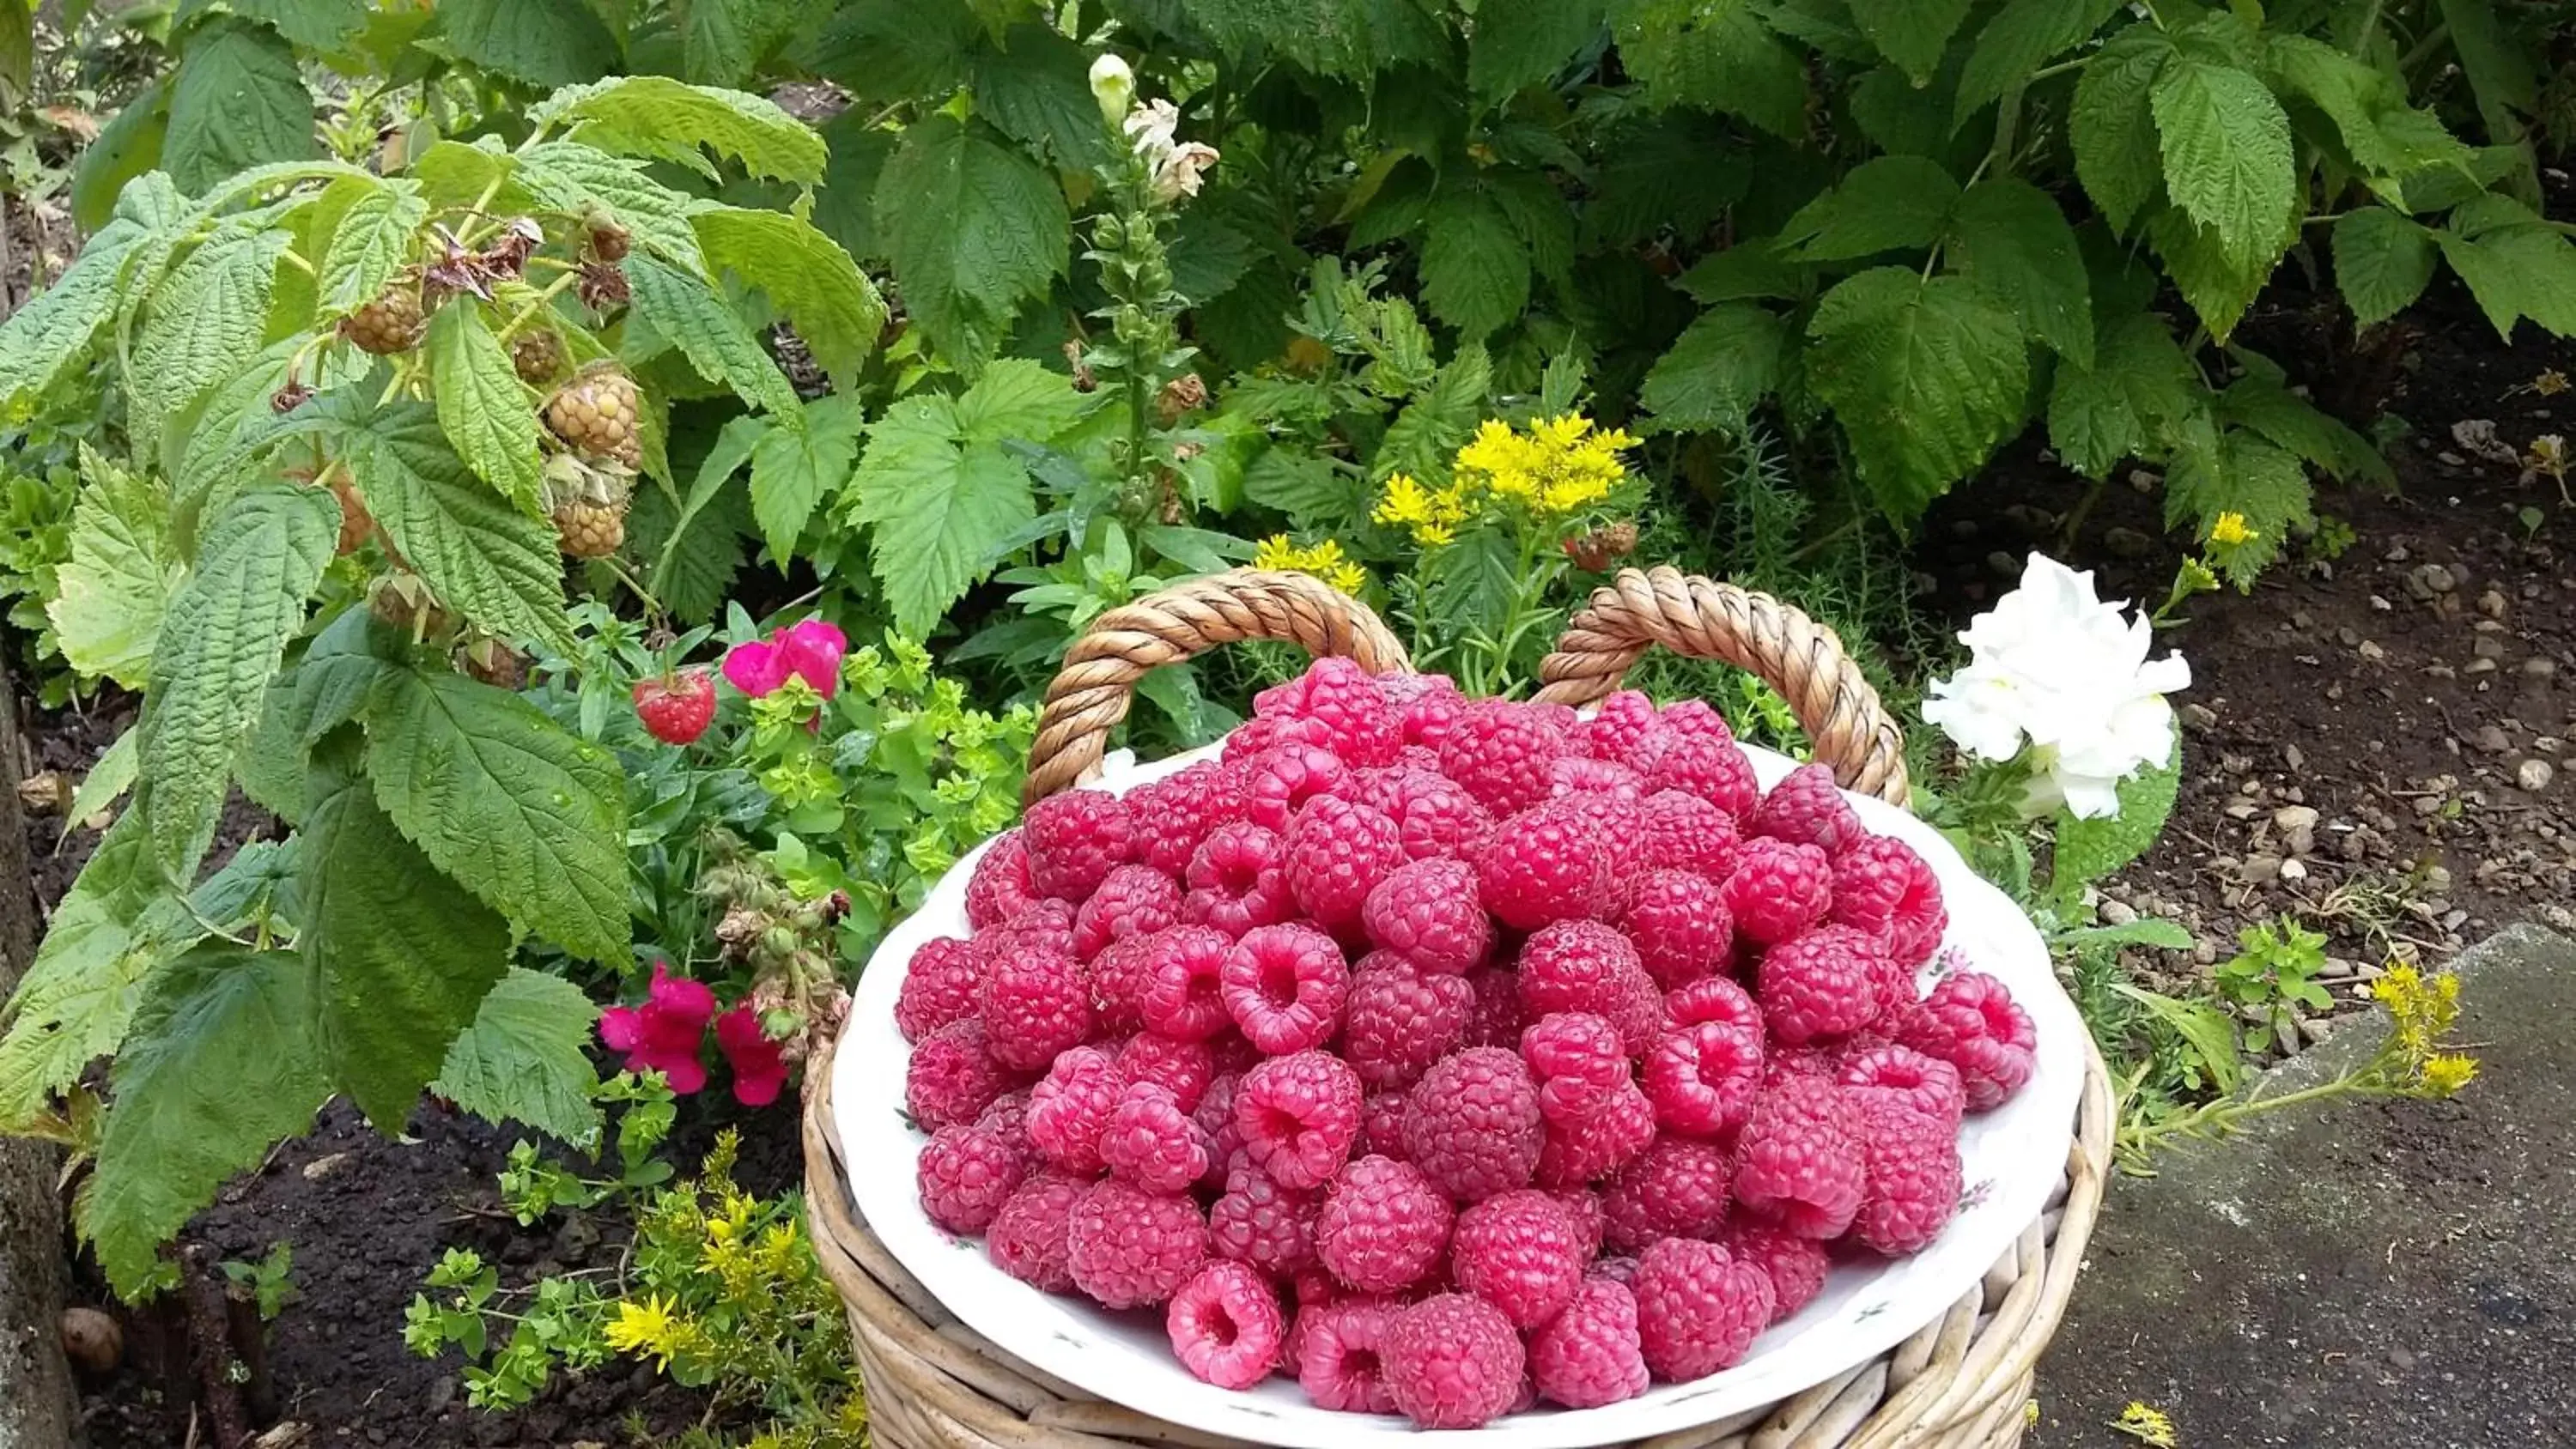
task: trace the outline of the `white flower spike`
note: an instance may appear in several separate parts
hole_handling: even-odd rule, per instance
[[[1112,125],[1120,125],[1132,104],[1135,86],[1133,74],[1128,64],[1115,53],[1102,53],[1089,70],[1089,85],[1105,121]]]

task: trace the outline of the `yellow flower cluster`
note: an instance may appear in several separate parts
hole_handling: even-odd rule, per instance
[[[641,1300],[629,1299],[619,1302],[616,1317],[605,1329],[604,1336],[611,1349],[653,1359],[666,1371],[675,1357],[702,1352],[709,1346],[703,1330],[678,1312],[671,1299],[658,1293]]]
[[[1455,527],[1472,513],[1464,484],[1455,480],[1443,488],[1428,489],[1409,475],[1401,472],[1389,476],[1371,518],[1384,525],[1407,528],[1417,545],[1426,548],[1442,547],[1454,541]]]
[[[2372,995],[2390,1015],[2393,1042],[2417,1085],[2434,1096],[2454,1095],[2476,1078],[2476,1059],[2445,1049],[2449,1032],[2458,1019],[2460,983],[2455,973],[2443,972],[2427,977],[2411,963],[2394,964],[2371,987]]]
[[[1407,529],[1420,547],[1438,547],[1453,541],[1456,527],[1472,518],[1489,503],[1542,519],[1562,518],[1604,500],[1628,474],[1620,454],[1637,441],[1620,429],[1601,430],[1583,414],[1570,413],[1532,423],[1524,432],[1498,420],[1488,420],[1456,455],[1452,482],[1434,489],[1401,472],[1388,477],[1372,516],[1379,523]]]
[[[754,1231],[754,1219],[766,1211],[760,1202],[736,1188],[728,1188],[721,1213],[706,1222],[706,1263],[719,1274],[729,1293],[739,1298],[763,1290],[762,1285],[789,1281],[804,1272],[803,1246],[797,1222],[792,1218],[772,1224],[764,1230]]]
[[[2211,543],[2230,547],[2243,545],[2259,537],[2260,533],[2249,526],[2243,514],[2239,512],[2221,512],[2212,525],[2209,536]]]
[[[2110,1425],[2115,1431],[2158,1449],[2175,1449],[2178,1443],[2177,1431],[2170,1416],[2142,1402],[2132,1401],[2124,1409],[2120,1417]]]
[[[1252,562],[1255,569],[1308,573],[1345,594],[1357,595],[1367,582],[1368,576],[1364,568],[1346,555],[1338,541],[1327,539],[1311,546],[1298,546],[1284,533],[1261,540]]]

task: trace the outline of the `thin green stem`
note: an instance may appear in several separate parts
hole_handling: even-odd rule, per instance
[[[560,294],[579,280],[579,272],[572,271],[558,277],[524,307],[511,317],[498,334],[497,339],[505,345],[541,311],[547,310]]]
[[[2351,56],[2360,57],[2367,48],[2372,37],[2377,30],[2383,9],[2383,0],[2370,0],[2354,33],[2349,49]]]

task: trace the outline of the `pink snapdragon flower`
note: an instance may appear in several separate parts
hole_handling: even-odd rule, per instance
[[[747,998],[715,1019],[716,1040],[733,1071],[735,1096],[743,1105],[757,1107],[769,1105],[777,1099],[789,1075],[780,1044],[769,1039],[763,1030],[756,1010]]]
[[[603,1042],[611,1049],[625,1054],[624,1069],[637,1072],[661,1072],[674,1094],[691,1095],[705,1087],[708,1072],[699,1055],[707,1025],[716,1008],[714,993],[702,982],[670,976],[668,962],[657,962],[645,1002],[639,1007],[614,1006],[602,1012],[598,1028]]]
[[[746,696],[761,699],[784,685],[790,677],[800,678],[826,700],[838,691],[840,664],[848,646],[843,630],[826,620],[810,618],[772,632],[766,639],[740,643],[727,652],[721,666],[724,677]]]

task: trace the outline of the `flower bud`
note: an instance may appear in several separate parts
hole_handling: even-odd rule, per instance
[[[1089,84],[1105,122],[1114,128],[1119,125],[1132,105],[1135,87],[1133,74],[1127,63],[1115,53],[1103,53],[1092,65],[1089,72]]]

